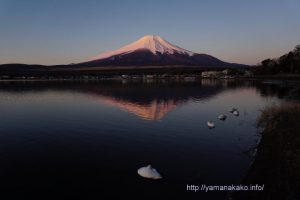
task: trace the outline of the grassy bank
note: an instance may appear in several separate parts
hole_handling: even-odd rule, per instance
[[[258,126],[264,129],[261,134],[261,140],[257,148],[257,152],[255,160],[246,177],[243,184],[264,184],[264,191],[257,191],[241,192],[234,194],[235,199],[260,199],[271,200],[275,199],[286,200],[296,200],[300,199],[300,103],[283,103],[283,104],[266,108],[262,112],[261,116],[258,120]]]

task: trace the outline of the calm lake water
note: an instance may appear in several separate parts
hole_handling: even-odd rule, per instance
[[[191,198],[228,199],[229,194],[225,192],[199,192],[187,191],[187,184],[201,184],[222,185],[240,184],[253,160],[253,150],[259,139],[256,126],[256,120],[260,113],[260,109],[287,99],[294,93],[296,84],[291,82],[269,81],[227,81],[203,80],[192,82],[123,82],[119,81],[91,82],[48,82],[44,81],[28,82],[0,82],[0,194],[10,194],[12,198],[23,199],[34,196],[43,199],[50,197],[57,199],[73,199],[79,196],[85,196],[80,199],[101,199],[101,197],[133,197],[161,199]],[[141,178],[137,173],[137,169],[150,164],[159,171],[164,178],[157,181]],[[234,106],[241,112],[238,118],[227,111]],[[209,129],[206,124],[208,120],[214,121],[217,128]],[[223,113],[229,117],[224,121],[217,120],[217,116]]]

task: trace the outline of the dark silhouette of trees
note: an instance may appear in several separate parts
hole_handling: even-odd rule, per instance
[[[255,74],[260,75],[281,74],[300,74],[300,45],[297,45],[294,49],[294,50],[278,58],[272,59],[268,59],[264,60],[257,66],[253,68],[254,75]]]

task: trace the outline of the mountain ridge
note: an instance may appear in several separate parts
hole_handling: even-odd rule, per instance
[[[111,51],[105,52],[97,56],[86,62],[79,63],[80,66],[90,67],[111,66],[157,66],[176,65],[187,66],[210,67],[245,67],[246,65],[239,64],[226,62],[219,59],[213,56],[207,54],[201,53],[196,53],[185,49],[170,43],[166,40],[157,35],[147,35],[142,37],[136,41],[122,47],[118,49]]]

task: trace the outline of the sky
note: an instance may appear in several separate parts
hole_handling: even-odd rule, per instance
[[[0,0],[0,64],[9,63],[43,64],[47,65],[58,64],[65,64],[83,62],[104,52],[116,49],[132,42],[145,35],[155,34],[178,46],[197,53],[206,53],[225,61],[252,65],[258,63],[264,59],[278,57],[292,50],[300,41],[300,0],[171,0],[56,0]]]

